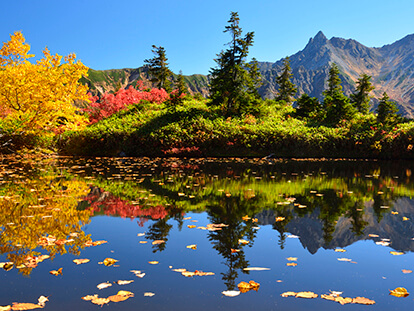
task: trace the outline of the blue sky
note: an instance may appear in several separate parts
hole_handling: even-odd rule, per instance
[[[329,38],[333,37],[352,38],[369,47],[378,47],[392,43],[414,32],[414,1],[410,0],[284,0],[212,0],[208,1],[188,0],[98,0],[16,0],[10,1],[2,0],[0,15],[0,42],[8,41],[11,33],[18,30],[22,31],[37,58],[46,45],[54,53],[65,55],[72,52],[86,65],[94,69],[135,68],[143,65],[145,59],[152,58],[151,46],[154,44],[165,48],[171,69],[177,73],[181,69],[185,75],[197,73],[207,74],[210,68],[215,66],[214,59],[230,39],[229,34],[222,33],[232,11],[238,12],[243,33],[254,31],[255,39],[249,55],[261,61],[275,61],[295,53],[304,48],[310,38],[320,30]]]

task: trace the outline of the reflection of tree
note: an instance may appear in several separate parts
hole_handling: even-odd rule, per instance
[[[348,215],[351,219],[352,226],[350,230],[358,236],[364,235],[363,234],[364,229],[368,223],[362,219],[364,214],[363,207],[364,209],[363,202],[359,201],[357,202],[356,202],[354,206],[349,209],[349,211]]]
[[[163,243],[155,244],[153,246],[153,253],[162,251],[166,248],[166,244],[168,240],[169,233],[173,226],[172,225],[167,223],[170,217],[168,215],[167,217],[160,219],[156,221],[148,227],[148,230],[145,236],[147,240],[148,239],[154,241],[159,240],[163,240],[164,242]]]
[[[82,226],[89,222],[89,212],[76,210],[77,200],[86,193],[88,187],[84,182],[73,179],[56,178],[53,172],[47,172],[43,176],[31,177],[23,183],[15,182],[6,185],[8,195],[0,200],[0,233],[0,253],[7,254],[7,259],[19,267],[21,272],[26,275],[30,274],[33,266],[28,263],[29,258],[41,255],[41,251],[34,251],[40,247],[52,258],[57,254],[63,254],[68,252],[79,256],[81,250],[90,239],[82,230]],[[44,243],[47,237],[50,243]]]
[[[228,290],[234,290],[236,287],[235,281],[238,276],[238,270],[242,270],[245,273],[242,269],[247,267],[249,263],[246,259],[243,248],[243,244],[239,244],[239,239],[245,239],[249,241],[248,247],[252,247],[254,239],[256,236],[255,224],[251,219],[243,221],[242,217],[246,215],[254,216],[260,199],[254,198],[245,200],[242,196],[236,196],[234,195],[228,198],[222,198],[215,204],[207,207],[211,222],[214,224],[219,224],[223,223],[227,225],[220,230],[209,232],[209,239],[214,244],[213,248],[217,250],[225,259],[225,264],[228,268],[227,272],[222,273],[222,278]]]

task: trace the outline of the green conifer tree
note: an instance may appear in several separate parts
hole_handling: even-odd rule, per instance
[[[260,78],[260,74],[257,68],[257,62],[253,61],[250,65],[246,61],[249,50],[249,47],[253,45],[254,32],[249,32],[242,38],[242,30],[239,25],[239,17],[237,12],[231,12],[230,20],[228,21],[229,25],[225,27],[225,32],[230,33],[231,37],[228,49],[220,53],[215,61],[217,66],[210,70],[211,77],[210,88],[210,93],[211,105],[223,106],[226,114],[238,114],[243,112],[251,103],[261,98],[255,90],[255,86],[259,84]]]
[[[181,70],[180,70],[178,75],[177,78],[175,85],[176,89],[178,90],[178,94],[180,95],[184,94],[188,94],[188,90],[186,82]]]
[[[171,83],[169,79],[171,77],[172,73],[168,66],[165,48],[161,46],[158,47],[152,44],[152,52],[156,55],[151,59],[147,59],[144,61],[150,70],[148,72],[151,77],[150,81],[156,84],[159,89],[164,88],[167,92],[171,92]]]
[[[371,78],[372,77],[366,74],[362,74],[358,80],[357,79],[357,83],[356,92],[350,95],[351,102],[358,111],[365,114],[368,113],[370,100],[372,98],[369,94],[371,91],[375,89],[370,80]]]
[[[328,80],[328,88],[323,92],[324,98],[323,103],[323,107],[326,113],[325,122],[331,125],[336,125],[342,120],[351,120],[354,116],[356,112],[355,108],[350,104],[350,99],[343,94],[342,87],[340,84],[341,80],[339,76],[339,69],[337,65],[333,63],[329,71]]]
[[[294,95],[296,94],[297,90],[295,84],[291,82],[291,79],[293,75],[291,72],[290,62],[289,57],[286,57],[283,61],[283,66],[281,74],[276,79],[276,81],[279,86],[278,94],[275,99],[278,101],[283,101],[288,104],[291,104],[294,100]]]
[[[377,122],[382,124],[385,126],[390,126],[394,125],[399,121],[399,117],[398,112],[399,110],[395,102],[391,101],[386,92],[384,92],[382,97],[377,108]]]

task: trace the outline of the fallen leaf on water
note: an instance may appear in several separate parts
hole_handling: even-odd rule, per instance
[[[405,275],[406,274],[412,273],[412,270],[402,269],[402,271]]]
[[[390,212],[393,214],[391,215],[398,215],[398,213],[399,212],[395,211]]]
[[[390,295],[392,295],[396,297],[406,297],[410,294],[408,292],[405,288],[401,287],[399,287],[393,290],[390,290]]]
[[[228,297],[234,297],[239,295],[240,293],[240,291],[230,290],[226,291],[223,291],[222,294]]]
[[[31,310],[41,308],[43,308],[44,307],[37,304],[29,303],[13,303],[12,308],[12,310]]]
[[[376,238],[380,236],[376,234],[375,234],[369,234],[369,237],[375,237]]]
[[[352,303],[353,299],[348,297],[337,297],[336,296],[335,301],[341,304],[342,305],[343,305],[347,304]]]
[[[280,222],[285,220],[285,217],[276,217],[275,220],[276,222]]]
[[[7,311],[12,310],[12,308],[9,304],[8,306],[0,306],[0,311]]]
[[[138,233],[137,236],[140,237],[145,236],[145,233]]]
[[[103,264],[106,266],[111,266],[117,262],[119,261],[112,258],[106,258],[105,260],[104,258]]]
[[[378,245],[385,246],[389,246],[390,244],[390,242],[384,241],[379,241],[375,243]]]
[[[238,288],[241,293],[245,293],[251,290],[253,290],[258,291],[260,284],[252,280],[248,283],[243,281],[238,284]]]
[[[187,225],[188,228],[193,229],[191,228],[196,228],[196,225]]]
[[[46,297],[42,295],[42,297],[41,295],[38,299],[38,304],[43,307],[45,306],[45,302],[49,301],[48,297]]]
[[[247,244],[250,242],[248,241],[243,239],[239,239],[238,242],[240,244]]]
[[[176,272],[180,272],[181,273],[187,271],[187,270],[183,268],[179,268],[177,269],[172,269],[172,271]]]
[[[98,297],[93,299],[90,301],[94,304],[96,304],[102,306],[105,304],[109,303],[111,301],[107,298],[98,298]]]
[[[57,270],[53,270],[49,272],[51,274],[56,276],[61,275],[62,275],[62,269],[64,268],[60,268]]]
[[[112,286],[112,284],[108,282],[103,282],[105,283],[101,283],[97,285],[97,287],[99,290]]]
[[[236,253],[241,251],[238,249],[231,249],[231,253]]]
[[[81,264],[82,264],[86,263],[90,261],[89,259],[74,259],[73,262],[78,265]]]
[[[160,244],[165,243],[165,240],[154,240],[152,243],[152,245],[156,245]]]
[[[337,252],[341,252],[342,253],[347,251],[344,249],[336,249],[333,251]]]
[[[270,268],[258,267],[246,267],[248,268],[244,268],[243,270],[248,271],[261,271],[270,270]]]
[[[403,255],[404,253],[403,252],[391,251],[390,250],[390,254],[398,256],[399,255]]]
[[[347,262],[351,262],[352,260],[353,259],[345,258],[337,258],[338,261]]]
[[[2,268],[6,271],[8,271],[12,269],[13,267],[13,262],[1,262],[0,264],[0,268]]]
[[[352,303],[357,304],[370,305],[375,304],[375,301],[364,297],[357,297],[352,300]]]
[[[144,295],[144,297],[152,297],[156,294],[155,293],[149,292],[145,292]]]
[[[146,241],[139,241],[140,244],[145,244],[149,242]]]
[[[134,295],[135,294],[129,291],[121,290],[119,291],[118,291],[117,295],[126,296],[133,297]]]
[[[119,285],[126,285],[131,283],[135,281],[132,280],[118,280],[117,283]]]
[[[182,275],[186,277],[199,276],[207,276],[214,275],[214,273],[212,272],[204,272],[200,270],[196,270],[193,272],[189,271],[185,271],[181,272]]]
[[[317,298],[318,296],[318,295],[312,292],[308,291],[304,292],[298,292],[295,297],[298,298]]]
[[[191,249],[196,250],[197,249],[197,245],[195,244],[190,245],[187,246],[185,247]]]
[[[343,292],[337,291],[331,291],[330,289],[330,293],[333,297],[337,297],[341,295],[342,295]]]
[[[246,220],[252,219],[247,215],[243,216],[242,219],[244,221],[248,221]]]
[[[297,293],[296,292],[288,291],[289,292],[285,292],[280,295],[283,297],[297,296],[296,295]]]
[[[135,274],[135,276],[136,276],[140,278],[143,278],[145,275],[145,273],[143,273],[139,270],[131,270],[129,271]]]
[[[323,299],[331,301],[335,301],[335,300],[337,297],[331,294],[327,295],[328,294],[322,294],[321,297]]]
[[[107,299],[113,302],[119,302],[124,301],[130,298],[129,296],[117,295],[111,295],[113,296],[109,296]]]
[[[187,217],[183,218],[183,220],[188,220],[192,218],[193,217]]]
[[[287,261],[297,261],[297,257],[289,257],[285,259],[289,260]]]
[[[156,261],[150,261],[147,263],[154,265],[158,264],[160,262]]]
[[[98,298],[98,295],[97,294],[93,295],[88,295],[80,298],[87,301],[91,300],[95,298]]]
[[[294,267],[297,266],[297,263],[295,263],[291,262],[293,263],[288,263],[285,265],[290,266]]]
[[[408,221],[410,219],[407,217],[403,217],[403,219],[402,217],[403,221]]]

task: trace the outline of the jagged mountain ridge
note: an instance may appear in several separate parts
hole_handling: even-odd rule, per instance
[[[306,93],[313,97],[321,98],[326,85],[326,81],[329,69],[332,63],[336,63],[340,69],[343,91],[348,95],[355,90],[355,83],[361,74],[367,74],[373,76],[371,80],[376,89],[371,94],[376,98],[380,98],[385,91],[397,103],[401,113],[409,117],[414,117],[414,35],[409,35],[394,43],[380,48],[370,48],[352,39],[346,39],[334,37],[328,40],[321,30],[315,37],[311,38],[304,49],[290,56],[290,60],[293,76],[293,82],[298,86],[298,94]],[[263,85],[260,89],[260,93],[263,97],[272,98],[277,94],[277,85],[274,78],[280,74],[283,59],[273,63],[266,62],[259,64],[264,81]]]
[[[343,91],[348,95],[355,90],[355,83],[361,74],[365,73],[371,76],[375,89],[372,93],[374,97],[372,103],[374,107],[385,90],[390,98],[396,101],[402,114],[408,117],[414,117],[414,34],[405,37],[391,44],[378,48],[368,47],[352,39],[346,39],[334,37],[329,39],[320,31],[316,36],[310,39],[304,49],[290,56],[290,60],[293,76],[293,81],[298,87],[298,96],[305,93],[313,97],[322,98],[322,93],[326,86],[326,81],[329,69],[332,63],[336,63],[340,69]],[[120,87],[127,87],[135,84],[137,80],[142,80],[150,87],[146,66],[135,69],[90,70],[90,76],[83,81],[88,84],[94,94],[98,94],[108,91],[113,91]],[[263,98],[274,98],[278,88],[275,78],[279,75],[282,67],[283,59],[273,62],[259,62],[259,66],[264,82],[258,91]],[[191,94],[200,93],[204,96],[208,96],[208,89],[209,77],[204,75],[185,76]]]

